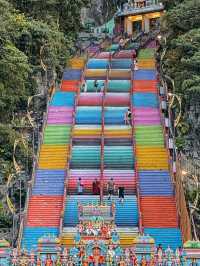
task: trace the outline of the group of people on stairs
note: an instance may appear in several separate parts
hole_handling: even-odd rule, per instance
[[[111,200],[114,195],[116,194],[116,187],[113,178],[109,178],[111,179],[107,182],[106,188],[108,195],[108,200]],[[100,195],[100,181],[97,179],[95,179],[92,184],[92,194],[95,195]],[[125,190],[124,186],[119,186],[117,190],[117,192],[120,202],[123,203],[125,194]],[[82,178],[79,178],[77,184],[77,189],[78,195],[83,195],[84,191],[84,186],[82,180]]]
[[[96,93],[100,92],[104,92],[105,86],[104,82],[99,83],[97,79],[95,79],[94,82],[94,89]],[[81,87],[81,92],[87,93],[88,89],[87,83],[85,82],[84,82]]]

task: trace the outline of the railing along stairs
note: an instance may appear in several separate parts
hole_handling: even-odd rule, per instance
[[[49,97],[47,101],[46,112],[43,113],[43,122],[42,131],[40,134],[38,144],[37,155],[32,155],[34,156],[33,161],[31,180],[29,181],[28,186],[26,197],[25,205],[24,209],[24,213],[21,220],[18,236],[17,245],[17,249],[20,250],[21,246],[22,236],[23,238],[23,233],[27,218],[28,206],[31,194],[32,194],[32,189],[35,183],[35,176],[38,165],[39,158],[40,154],[41,146],[43,142],[44,132],[46,127],[48,114],[49,106],[50,103],[55,92],[55,88],[54,88],[52,93],[50,97]]]

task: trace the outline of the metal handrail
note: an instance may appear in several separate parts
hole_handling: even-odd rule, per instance
[[[175,198],[177,213],[179,225],[182,232],[184,241],[191,239],[191,225],[188,214],[187,209],[184,192],[182,182],[180,177],[180,173],[177,158],[177,153],[175,147],[173,149],[173,155],[175,155],[175,158],[172,158],[172,162],[171,163],[169,159],[169,169],[172,182],[173,185],[175,190]],[[163,77],[164,75],[163,69],[161,64],[160,71],[160,78],[161,82],[165,89],[167,95],[168,89],[167,84]],[[166,135],[167,141],[169,138],[169,133],[171,133],[174,141],[175,139],[174,133],[173,131],[171,127],[172,126],[169,126],[169,130]],[[176,158],[176,173],[174,173],[173,169],[173,165]],[[163,59],[166,53],[166,47],[161,55],[161,59]],[[172,113],[168,110],[169,117],[169,121],[172,121],[171,114]],[[169,157],[169,150],[167,147],[168,155]]]
[[[49,104],[55,92],[55,90],[54,89],[53,93],[50,98],[47,99],[46,113],[43,114],[43,121],[42,132],[40,136],[39,135],[38,151],[37,149],[36,161],[34,156],[33,166],[32,170],[33,169],[30,182],[28,185],[27,193],[26,197],[24,210],[24,214],[22,217],[22,218],[19,231],[17,244],[17,248],[20,250],[23,233],[24,228],[27,221],[27,214],[30,197],[32,193],[32,189],[35,183],[35,175],[38,165],[41,148],[41,147],[43,143],[44,131],[46,127],[48,114],[49,106]]]
[[[134,166],[135,170],[136,184],[137,204],[138,202],[139,221],[139,232],[142,233],[143,231],[142,216],[140,200],[140,196],[139,181],[139,177],[137,161],[137,150],[136,145],[137,147],[135,132],[135,128],[134,117],[132,113],[132,130],[133,148],[133,154],[135,162]],[[134,108],[133,107],[132,101],[133,95],[133,85],[134,75],[134,71],[132,71],[131,81],[130,98],[130,104],[131,112],[132,112]],[[134,65],[133,66],[134,68]]]
[[[65,205],[67,196],[68,184],[70,176],[70,167],[71,155],[73,143],[73,135],[75,124],[75,118],[76,110],[78,105],[78,101],[80,94],[80,86],[77,90],[75,102],[73,113],[73,119],[70,136],[70,142],[68,154],[68,159],[66,169],[66,173],[64,185],[64,192],[62,208],[61,214],[60,225],[60,235],[61,237],[63,226],[63,220],[65,208]],[[82,75],[80,84],[81,83],[82,83],[84,72],[84,70],[82,70]]]

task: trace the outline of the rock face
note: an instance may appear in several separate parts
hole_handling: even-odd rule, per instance
[[[89,20],[94,22],[96,26],[102,25],[112,17],[116,9],[116,6],[118,1],[116,0],[91,0],[91,8],[87,9],[84,8],[82,11],[82,22],[84,23],[88,21]]]

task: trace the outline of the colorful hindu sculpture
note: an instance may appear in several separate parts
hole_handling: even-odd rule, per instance
[[[0,240],[0,265],[4,266],[5,265],[9,265],[10,261],[11,250],[9,242],[3,239],[4,240]]]
[[[183,251],[183,255],[179,257],[183,260],[186,259],[187,264],[192,265],[200,265],[200,241],[187,241],[184,245]]]

